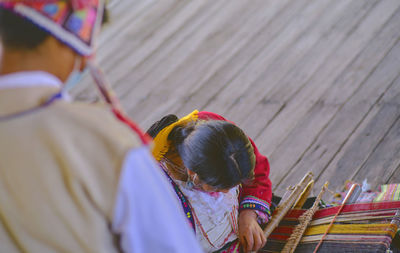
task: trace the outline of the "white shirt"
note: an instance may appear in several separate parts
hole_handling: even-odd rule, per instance
[[[121,171],[118,190],[114,210],[114,215],[112,225],[113,232],[121,235],[121,247],[126,253],[155,252],[170,252],[185,253],[189,252],[194,253],[202,252],[196,240],[195,236],[184,215],[181,207],[170,184],[162,173],[160,168],[152,157],[148,147],[144,146],[142,147],[133,149],[127,154]],[[0,76],[0,90],[19,87],[49,86],[62,88],[62,83],[57,77],[45,72],[33,71],[31,72],[21,72]]]
[[[196,227],[196,236],[202,248],[206,252],[213,252],[220,249],[229,242],[230,242],[238,238],[238,201],[239,187],[237,186],[232,188],[227,192],[206,192],[189,187],[186,182],[175,180],[175,182],[186,197],[191,205]]]

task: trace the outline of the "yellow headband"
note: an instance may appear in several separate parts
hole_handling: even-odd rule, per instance
[[[198,119],[198,112],[199,111],[195,110],[193,112],[184,117],[180,119],[176,122],[166,127],[160,131],[154,139],[153,151],[152,152],[153,155],[157,161],[160,161],[168,151],[169,149],[170,142],[168,140],[168,136],[174,127],[180,125],[184,125],[188,123],[188,122],[195,121]]]

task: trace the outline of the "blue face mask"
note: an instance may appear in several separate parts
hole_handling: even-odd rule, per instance
[[[83,76],[86,71],[86,68],[84,71],[80,71],[81,59],[79,58],[78,57],[75,61],[74,67],[73,70],[66,81],[65,82],[63,88],[64,91],[68,91],[74,87],[74,86],[80,82]]]

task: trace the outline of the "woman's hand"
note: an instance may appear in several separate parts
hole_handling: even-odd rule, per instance
[[[239,215],[239,239],[244,251],[244,252],[257,251],[266,244],[266,238],[262,230],[257,221],[257,215],[255,211],[249,209],[245,210],[242,210]]]

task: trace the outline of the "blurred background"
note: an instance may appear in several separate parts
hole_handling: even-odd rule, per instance
[[[145,130],[154,122],[170,112],[182,117],[195,109],[216,112],[233,121],[245,131],[256,143],[262,153],[268,156],[271,166],[271,179],[276,193],[282,194],[288,186],[297,183],[307,171],[312,171],[317,179],[318,188],[328,179],[331,183],[331,188],[339,189],[346,180],[362,181],[366,178],[373,188],[381,184],[400,181],[400,0],[236,0],[114,0],[109,3],[111,22],[104,28],[99,45],[98,60],[128,114]],[[71,92],[76,99],[95,100],[96,94],[91,80],[87,78]]]

